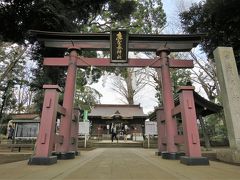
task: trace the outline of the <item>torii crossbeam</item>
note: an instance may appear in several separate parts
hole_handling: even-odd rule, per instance
[[[79,56],[76,57],[77,61],[77,67],[87,67],[91,66],[98,67],[110,67],[108,66],[114,67],[118,66],[119,67],[143,67],[160,68],[163,66],[163,62],[160,57],[153,59],[130,59],[129,58],[128,63],[111,63],[111,60],[108,58],[87,58]],[[66,56],[62,58],[44,58],[44,60],[43,65],[48,66],[68,66],[69,62],[69,56]],[[193,68],[193,61],[191,60],[183,60],[169,59],[169,68]]]

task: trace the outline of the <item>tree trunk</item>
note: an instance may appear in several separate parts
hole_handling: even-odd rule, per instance
[[[158,79],[155,80],[158,85],[159,89],[159,91],[158,89],[160,97],[159,101],[159,105],[162,106],[163,104],[162,98],[163,100],[162,95],[162,79],[161,68],[157,68],[156,70],[157,76]]]
[[[209,150],[211,150],[211,148],[208,134],[206,130],[204,121],[202,116],[200,115],[198,115],[198,118],[201,126],[204,139],[206,149]]]
[[[27,105],[26,112],[30,112],[31,108],[32,101],[33,95],[33,91],[28,90],[30,91],[27,93],[29,93],[28,96],[28,101]]]
[[[10,87],[10,81],[8,81],[8,82],[3,95],[3,99],[2,104],[0,108],[0,126],[1,124],[0,129],[0,135],[2,132],[3,118],[3,114],[4,108],[7,102],[7,96],[9,95],[7,95],[9,87]]]
[[[128,75],[126,79],[127,88],[127,92],[128,92],[126,99],[127,97],[128,104],[133,105],[134,103],[134,92],[132,84],[132,74],[131,69],[128,68],[127,71]]]

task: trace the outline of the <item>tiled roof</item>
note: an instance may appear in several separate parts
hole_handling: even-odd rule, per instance
[[[89,113],[89,117],[95,117],[110,118],[114,116],[115,115],[119,115],[123,118],[143,117],[147,117],[147,115],[143,113],[143,111],[142,107],[139,106],[141,105],[123,105],[105,104],[97,104],[92,110],[90,114]]]

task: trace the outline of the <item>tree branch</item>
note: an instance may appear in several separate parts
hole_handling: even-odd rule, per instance
[[[26,45],[22,51],[14,61],[10,63],[10,64],[7,68],[5,72],[1,75],[0,80],[0,82],[3,81],[10,71],[14,68],[16,64],[21,58],[26,51],[27,49]]]

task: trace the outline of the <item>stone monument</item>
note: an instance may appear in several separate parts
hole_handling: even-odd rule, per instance
[[[217,158],[220,160],[232,163],[240,163],[240,107],[240,83],[233,50],[231,47],[218,47],[214,52],[215,59],[217,68],[217,76],[220,84],[221,94],[224,110],[225,117],[227,126],[229,142],[230,144],[230,149],[226,150],[221,150],[217,152]]]

